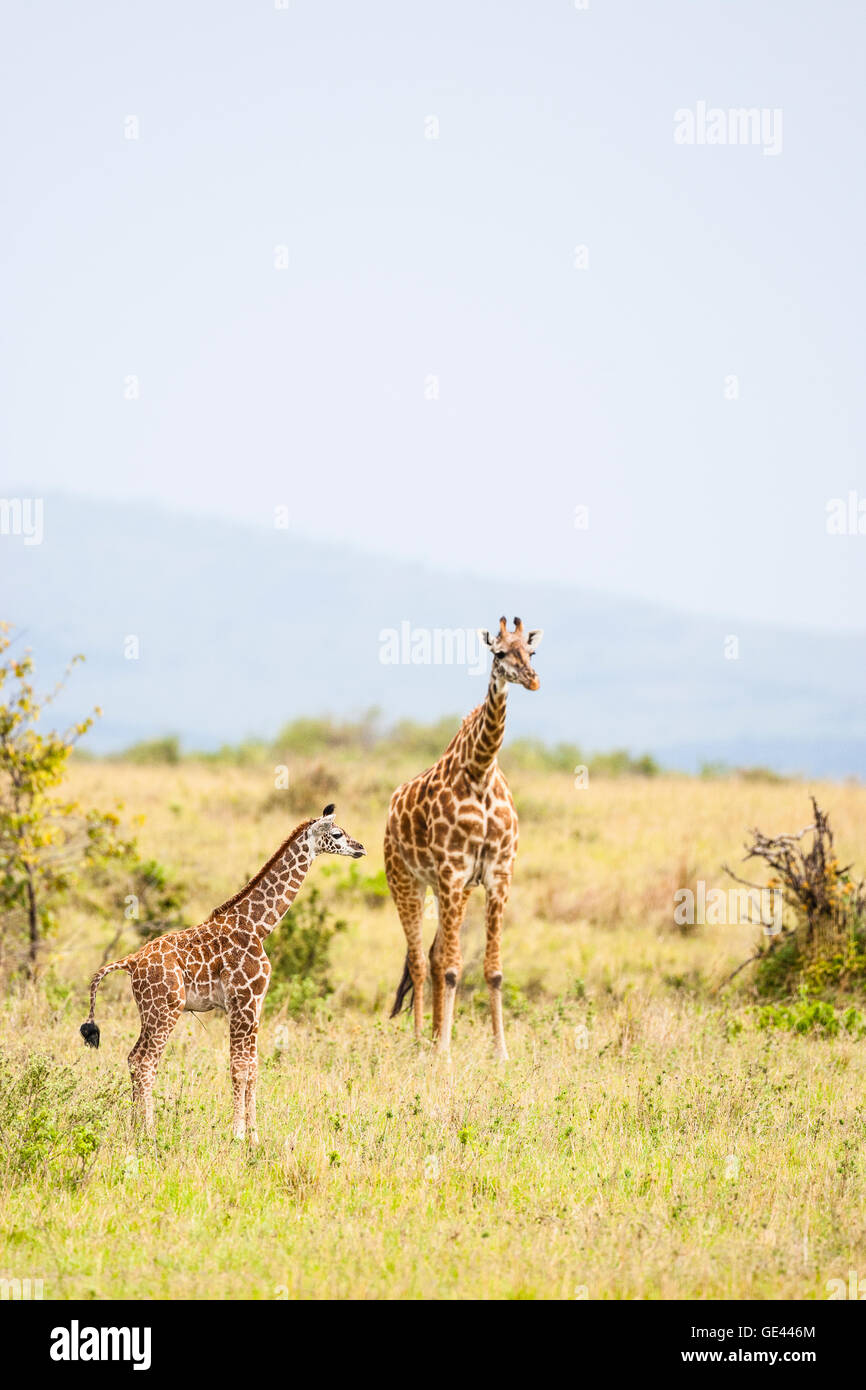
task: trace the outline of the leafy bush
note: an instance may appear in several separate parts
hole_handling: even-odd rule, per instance
[[[113,1123],[115,1107],[127,1088],[124,1080],[115,1074],[94,1089],[83,1085],[71,1066],[58,1064],[50,1058],[38,1054],[27,1057],[17,1074],[8,1057],[0,1059],[0,1136],[2,1152],[0,1170],[10,1180],[78,1181]]]
[[[371,748],[378,740],[379,711],[371,708],[358,721],[338,721],[329,716],[297,718],[284,726],[273,743],[272,750],[275,754],[288,753],[312,755],[332,750],[356,747]]]
[[[241,767],[259,766],[270,757],[270,746],[264,740],[249,738],[237,745],[224,744],[219,749],[194,755],[201,762],[218,765],[229,765]]]
[[[591,773],[601,776],[612,776],[633,775],[650,777],[658,775],[661,770],[658,764],[648,753],[635,758],[630,755],[627,750],[615,750],[609,753],[593,754],[589,763]]]
[[[560,743],[552,747],[537,738],[526,738],[514,739],[504,748],[502,760],[508,768],[517,768],[533,771],[559,771],[573,774],[574,768],[583,763],[587,763],[587,759],[576,744]]]
[[[273,789],[261,804],[260,813],[265,814],[275,810],[283,810],[294,815],[320,815],[321,808],[335,797],[340,787],[340,778],[322,763],[317,763],[295,775],[289,774],[287,787]]]
[[[429,724],[423,724],[408,719],[400,721],[389,731],[378,738],[377,745],[381,751],[412,759],[421,765],[429,765],[436,761],[461,727],[462,717],[458,714],[443,717]]]
[[[347,922],[333,918],[318,889],[313,887],[295,902],[285,915],[281,923],[267,939],[266,949],[272,966],[271,982],[264,1007],[269,1014],[283,1007],[290,1016],[296,1016],[305,1010],[312,1001],[326,997],[334,991],[329,976],[330,944],[335,934],[346,929]]]
[[[843,1031],[851,1037],[858,1039],[866,1033],[866,1022],[858,1009],[852,1006],[839,1012],[828,1001],[810,1000],[804,993],[794,1006],[767,1004],[759,1010],[757,1018],[758,1029],[779,1029],[804,1035],[808,1034],[828,1038],[835,1038]]]
[[[179,738],[173,734],[156,739],[137,742],[117,755],[117,760],[141,765],[177,765],[182,757]]]
[[[335,884],[335,890],[338,895],[359,897],[366,906],[374,908],[383,906],[389,897],[389,889],[384,868],[373,874],[365,874],[353,862],[346,873],[341,873],[337,866],[327,866],[323,872],[329,876],[333,874],[340,874]]]
[[[60,904],[90,875],[104,871],[113,861],[126,860],[135,853],[135,842],[122,836],[118,814],[87,808],[61,791],[71,756],[80,738],[91,728],[99,709],[64,732],[39,732],[38,723],[43,709],[62,691],[66,677],[47,695],[38,695],[33,685],[34,663],[29,650],[17,658],[9,655],[9,624],[0,621],[0,927],[0,972],[11,979],[19,974],[32,977],[37,970],[43,938],[57,927]],[[82,658],[75,657],[67,670],[67,675]]]
[[[404,718],[389,727],[383,725],[380,711],[374,707],[355,719],[339,719],[329,715],[296,718],[285,725],[271,742],[250,737],[237,745],[224,745],[215,751],[183,752],[175,736],[140,742],[114,757],[119,760],[143,764],[174,764],[185,759],[242,766],[265,765],[269,760],[290,765],[296,759],[333,759],[335,755],[342,756],[375,752],[379,758],[414,764],[420,770],[436,761],[461,727],[462,716],[457,712],[426,723]],[[650,754],[634,756],[624,749],[589,754],[571,741],[550,745],[536,738],[518,738],[506,744],[501,757],[506,770],[573,773],[577,766],[587,764],[594,775],[602,776],[656,776],[662,769]],[[273,809],[282,793],[273,793],[264,809]]]

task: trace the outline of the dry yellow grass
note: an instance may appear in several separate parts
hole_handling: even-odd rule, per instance
[[[721,862],[738,860],[747,828],[798,829],[809,817],[804,785],[668,778],[598,781],[578,792],[567,776],[516,771],[510,777],[521,814],[521,847],[504,941],[510,1065],[493,1065],[483,991],[475,992],[482,939],[480,894],[469,909],[464,950],[467,974],[450,1069],[411,1043],[406,1021],[386,1018],[403,959],[403,936],[392,905],[337,891],[346,867],[317,862],[308,879],[350,924],[332,951],[335,992],[324,1010],[303,1023],[268,1019],[261,1036],[260,1149],[253,1153],[230,1145],[226,1036],[222,1018],[181,1019],[159,1074],[157,1142],[137,1146],[130,1136],[125,1057],[138,1030],[126,980],[110,976],[100,997],[101,1050],[84,1052],[78,1034],[87,983],[104,947],[106,927],[70,912],[50,950],[52,976],[76,991],[68,1002],[57,989],[12,1000],[0,1014],[5,1087],[40,1088],[56,1137],[23,1162],[0,1164],[0,1275],[44,1277],[46,1297],[826,1297],[826,1281],[866,1267],[863,1227],[866,1045],[843,1034],[831,1040],[756,1028],[746,982],[718,997],[710,988],[752,951],[757,929],[749,926],[700,927],[687,936],[672,928],[673,891],[699,879],[727,888]],[[272,788],[271,771],[185,764],[170,769],[88,763],[74,768],[75,792],[96,805],[122,799],[129,814],[144,814],[140,844],[191,885],[190,921],[197,920],[256,870],[298,818],[262,808]],[[339,764],[338,816],[370,850],[364,873],[380,870],[386,788],[408,770],[355,765]],[[831,815],[842,856],[866,863],[866,789],[852,785],[811,787]]]

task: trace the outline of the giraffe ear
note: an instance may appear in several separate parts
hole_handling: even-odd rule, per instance
[[[323,819],[333,820],[335,815],[335,804],[329,804],[324,809],[322,815]]]
[[[529,632],[527,640],[530,647],[536,646],[541,640],[543,636],[543,629],[539,629],[537,630],[533,630]]]
[[[494,644],[489,632],[488,630],[478,629],[478,634],[483,642],[487,647],[492,648]]]

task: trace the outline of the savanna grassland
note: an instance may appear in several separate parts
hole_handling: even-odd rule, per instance
[[[119,799],[140,824],[139,844],[187,885],[186,921],[198,921],[253,874],[299,819],[335,799],[340,823],[369,847],[359,866],[319,859],[304,884],[345,927],[332,938],[328,973],[333,992],[301,1009],[272,1008],[261,1027],[258,1150],[232,1145],[225,1019],[215,1014],[180,1019],[159,1073],[155,1141],[133,1139],[126,1058],[138,1029],[127,977],[112,974],[99,992],[100,1051],[85,1050],[79,1035],[88,983],[114,930],[73,904],[48,945],[38,983],[11,991],[0,1013],[0,1276],[43,1278],[45,1297],[262,1298],[826,1298],[826,1280],[866,1271],[866,1043],[857,1027],[767,1027],[751,966],[718,990],[727,975],[754,950],[760,929],[750,925],[675,927],[672,894],[698,880],[728,888],[722,861],[736,865],[748,827],[792,831],[809,822],[808,789],[832,816],[841,856],[866,865],[866,788],[740,778],[596,777],[578,791],[570,774],[510,761],[503,754],[521,817],[521,842],[504,941],[509,1065],[495,1067],[481,969],[483,896],[472,896],[464,934],[465,970],[450,1068],[411,1041],[409,1018],[387,1019],[404,956],[404,937],[381,880],[383,820],[389,793],[417,762],[336,752],[327,768],[296,758],[291,773],[296,802],[274,793],[272,766],[184,761],[169,766],[81,761],[69,775],[75,794],[102,806]],[[137,945],[130,927],[111,954],[114,958]]]

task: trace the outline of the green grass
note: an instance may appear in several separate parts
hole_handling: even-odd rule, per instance
[[[828,1280],[866,1269],[866,1046],[854,1000],[837,999],[827,1012],[793,1000],[769,1017],[746,972],[718,994],[714,987],[754,947],[753,927],[698,928],[686,935],[671,926],[673,888],[701,876],[722,885],[721,861],[735,861],[745,826],[801,824],[804,789],[795,784],[653,778],[595,782],[587,793],[545,771],[512,779],[537,812],[526,819],[504,943],[509,1065],[495,1066],[478,966],[483,943],[481,900],[473,901],[464,939],[465,975],[450,1068],[410,1038],[408,1019],[385,1017],[402,966],[403,939],[392,905],[378,893],[382,800],[367,768],[340,767],[339,819],[371,849],[361,877],[315,866],[308,883],[349,927],[334,938],[330,976],[336,991],[295,1022],[281,1008],[265,1019],[260,1040],[259,1149],[232,1145],[226,1027],[220,1015],[181,1018],[157,1080],[157,1132],[153,1142],[133,1139],[125,1059],[138,1029],[126,979],[111,975],[99,995],[102,1048],[84,1051],[76,1031],[107,928],[70,911],[50,952],[51,986],[8,998],[0,1017],[0,1276],[43,1278],[46,1298],[166,1297],[179,1298],[826,1298]],[[146,814],[142,850],[183,869],[199,916],[244,880],[285,834],[279,809],[259,816],[267,776],[252,769],[108,766],[81,764],[79,795],[104,790],[122,775],[127,805]],[[863,862],[866,791],[848,786],[820,789],[847,857]]]

